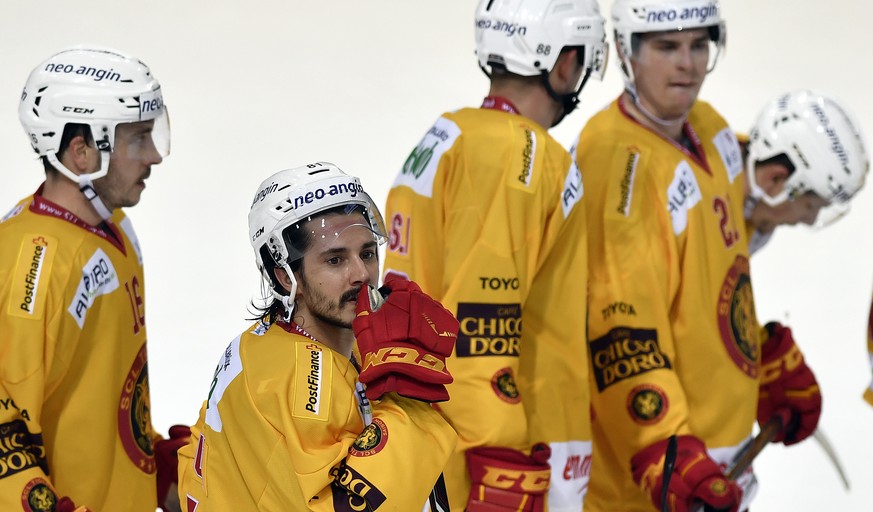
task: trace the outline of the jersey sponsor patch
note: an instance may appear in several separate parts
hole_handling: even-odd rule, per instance
[[[616,209],[618,213],[625,216],[629,216],[630,212],[630,205],[632,201],[633,187],[636,171],[640,156],[640,152],[638,148],[632,146],[628,148],[628,156],[619,186],[620,186],[620,199]]]
[[[432,197],[434,180],[440,159],[445,152],[452,147],[461,132],[460,128],[453,122],[441,116],[427,132],[417,147],[412,150],[391,187],[407,186],[413,189],[417,194],[427,197]]]
[[[102,249],[98,248],[82,269],[82,277],[77,290],[68,308],[68,312],[74,319],[79,327],[83,327],[88,310],[94,303],[95,299],[99,296],[108,294],[116,290],[119,286],[119,280],[118,275],[110,259]]]
[[[147,474],[153,474],[156,470],[152,440],[154,436],[150,414],[150,401],[146,346],[144,342],[132,364],[125,381],[119,402],[118,413],[118,421],[119,437],[128,456],[137,468]]]
[[[634,422],[643,425],[652,425],[660,421],[665,415],[668,409],[668,400],[665,391],[657,386],[650,384],[645,384],[634,387],[630,392],[627,401],[627,409]]]
[[[216,432],[221,432],[223,427],[221,416],[218,406],[228,385],[242,372],[242,364],[239,355],[239,350],[240,338],[238,335],[227,347],[215,370],[209,393],[207,400],[205,423]]]
[[[457,316],[460,326],[455,354],[459,357],[504,356],[519,357],[520,337],[522,325],[520,304],[459,303]]]
[[[21,494],[21,501],[24,512],[54,512],[59,499],[54,489],[49,482],[42,478],[34,478],[28,482],[24,487]]]
[[[670,214],[675,235],[679,235],[686,229],[688,221],[688,212],[692,208],[702,199],[702,194],[693,171],[687,161],[682,160],[675,169],[674,178],[668,188],[667,195],[667,207]]]
[[[617,327],[612,329],[605,335],[590,342],[590,355],[593,367],[595,380],[599,391],[603,391],[608,387],[625,379],[654,370],[665,368],[672,368],[669,358],[660,350],[656,329],[638,329],[626,327]]]
[[[120,223],[120,227],[133,247],[138,259],[138,262],[141,266],[143,263],[142,250],[137,236],[129,217],[125,217]]]
[[[40,468],[45,474],[49,473],[46,457],[46,451],[41,434],[33,434],[28,431],[27,424],[22,420],[14,420],[0,425],[0,464],[0,480],[31,468]]]
[[[342,462],[337,466],[331,469],[330,475],[334,478],[332,488],[333,505],[336,512],[356,512],[366,510],[377,510],[386,500],[385,495],[373,484],[357,471]]]
[[[517,175],[514,176],[514,181],[528,189],[534,173],[537,143],[536,133],[528,127],[522,126],[524,134],[524,143],[521,155],[520,164],[520,168]]]
[[[582,197],[584,192],[581,173],[575,162],[576,161],[572,161],[565,179],[564,186],[561,197],[561,205],[565,220],[569,215],[573,208],[579,201]]]
[[[364,457],[373,455],[379,452],[386,446],[389,436],[387,426],[381,419],[375,418],[364,430],[357,438],[350,449],[351,456]]]
[[[7,309],[7,315],[40,320],[43,316],[49,277],[53,259],[58,247],[57,239],[39,234],[25,234],[22,240],[14,272],[10,278],[11,286]]]
[[[512,404],[520,403],[521,399],[520,393],[517,386],[512,369],[508,367],[499,370],[492,376],[491,383],[492,389],[498,397],[505,402]]]
[[[293,395],[292,416],[302,418],[323,421],[329,421],[330,405],[330,389],[332,365],[332,353],[315,342],[298,342],[297,347],[296,367]]]
[[[730,182],[732,183],[737,176],[742,173],[743,169],[742,154],[739,143],[735,134],[730,128],[724,128],[713,137],[713,143],[718,151],[726,170]]]
[[[744,255],[737,255],[734,262],[726,274],[718,295],[716,314],[721,337],[729,355],[736,366],[751,378],[757,378],[759,373],[760,343],[757,318],[750,278],[749,261]]]

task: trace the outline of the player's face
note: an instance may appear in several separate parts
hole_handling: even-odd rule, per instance
[[[324,323],[330,326],[351,329],[354,317],[357,295],[363,285],[377,285],[379,272],[377,246],[373,233],[366,225],[363,216],[355,213],[350,215],[334,214],[314,219],[309,223],[318,223],[317,229],[312,230],[315,235],[314,240],[304,255],[302,269],[298,274],[298,291],[297,302],[299,313],[307,317],[306,321]]]
[[[138,203],[145,186],[145,180],[149,177],[152,165],[160,164],[162,160],[152,138],[153,121],[117,124],[115,135],[115,145],[111,153],[108,174],[103,178],[94,181],[94,187],[109,210],[133,206]]]
[[[695,30],[651,33],[643,35],[639,48],[631,60],[637,90],[641,103],[655,115],[663,119],[673,119],[683,117],[688,113],[696,100],[706,74],[709,56],[709,36],[706,29],[693,29]]]

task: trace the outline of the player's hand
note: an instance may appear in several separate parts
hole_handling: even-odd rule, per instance
[[[397,275],[389,274],[383,288],[390,290],[386,300],[381,306],[371,304],[368,285],[363,286],[358,297],[353,328],[363,361],[359,380],[366,385],[366,395],[373,401],[388,392],[394,392],[407,397],[428,402],[446,401],[449,397],[445,385],[453,381],[446,367],[445,358],[450,355],[456,342],[459,325],[455,317],[438,302],[423,293],[418,285]]]
[[[765,326],[768,336],[762,347],[762,363],[757,414],[758,423],[763,426],[773,415],[780,415],[785,428],[774,438],[773,442],[782,442],[786,445],[794,444],[803,440],[815,431],[821,412],[821,394],[814,374],[806,364],[802,354],[793,339],[790,328],[785,327],[778,323],[772,322]]]
[[[551,452],[548,445],[540,443],[534,446],[530,456],[514,449],[491,447],[477,447],[466,450],[466,460],[472,483],[466,512],[495,512],[504,511],[541,512],[545,509],[546,494],[549,488],[551,471],[548,462]]]
[[[174,512],[180,509],[177,493],[178,475],[178,459],[177,450],[188,443],[191,434],[190,427],[182,425],[175,425],[169,428],[169,438],[156,441],[154,446],[155,458],[157,469],[157,501],[160,508],[165,512]]]
[[[742,491],[735,482],[728,480],[722,472],[717,463],[708,456],[704,443],[696,436],[685,435],[676,437],[676,456],[669,482],[666,499],[671,512],[687,512],[701,502],[713,510],[737,512],[742,499]],[[648,446],[632,457],[631,466],[634,480],[651,499],[657,510],[662,510],[663,473],[667,448],[670,440],[666,439]]]

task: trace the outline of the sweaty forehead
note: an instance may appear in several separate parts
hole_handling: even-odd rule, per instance
[[[703,38],[709,39],[709,34],[706,28],[694,28],[694,29],[651,32],[641,34],[644,41],[674,41],[678,42],[685,41],[692,41]]]

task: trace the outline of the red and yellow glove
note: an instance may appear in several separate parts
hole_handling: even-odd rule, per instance
[[[73,501],[69,497],[65,496],[59,499],[55,507],[55,512],[92,512],[87,507],[81,506],[77,507]]]
[[[374,310],[370,301],[368,286],[363,286],[358,297],[353,328],[363,361],[359,380],[366,385],[366,396],[373,401],[388,392],[395,392],[403,396],[427,402],[447,401],[449,396],[445,386],[453,380],[446,367],[445,358],[451,354],[457,338],[459,324],[455,317],[438,302],[423,293],[418,285],[400,276],[391,273],[386,279],[385,287],[391,291],[383,304]]]
[[[676,456],[668,486],[666,499],[670,512],[688,512],[696,502],[702,502],[712,508],[721,511],[737,512],[742,499],[742,491],[735,482],[728,480],[715,461],[708,456],[704,443],[696,436],[684,435],[676,437]],[[662,510],[663,473],[667,448],[670,439],[657,442],[638,452],[630,461],[634,480],[651,499],[657,510]]]
[[[466,460],[472,483],[466,512],[505,512],[510,511],[533,512],[541,512],[545,510],[546,495],[549,488],[551,471],[548,462],[551,452],[548,445],[540,443],[534,446],[530,456],[514,449],[491,447],[477,447],[466,450]]]
[[[803,356],[793,339],[790,329],[772,321],[765,326],[767,337],[762,346],[762,367],[760,381],[757,417],[759,425],[764,426],[773,415],[780,415],[785,428],[775,437],[773,442],[782,442],[786,445],[798,443],[813,433],[818,423],[821,412],[821,395],[815,376],[805,362]]]
[[[182,425],[175,425],[169,428],[169,439],[158,439],[154,445],[154,455],[156,464],[157,496],[157,501],[160,508],[165,511],[175,510],[169,503],[178,503],[178,498],[174,495],[168,496],[174,484],[178,485],[178,459],[177,450],[188,443],[191,434],[190,427]],[[171,501],[166,500],[170,497]]]

